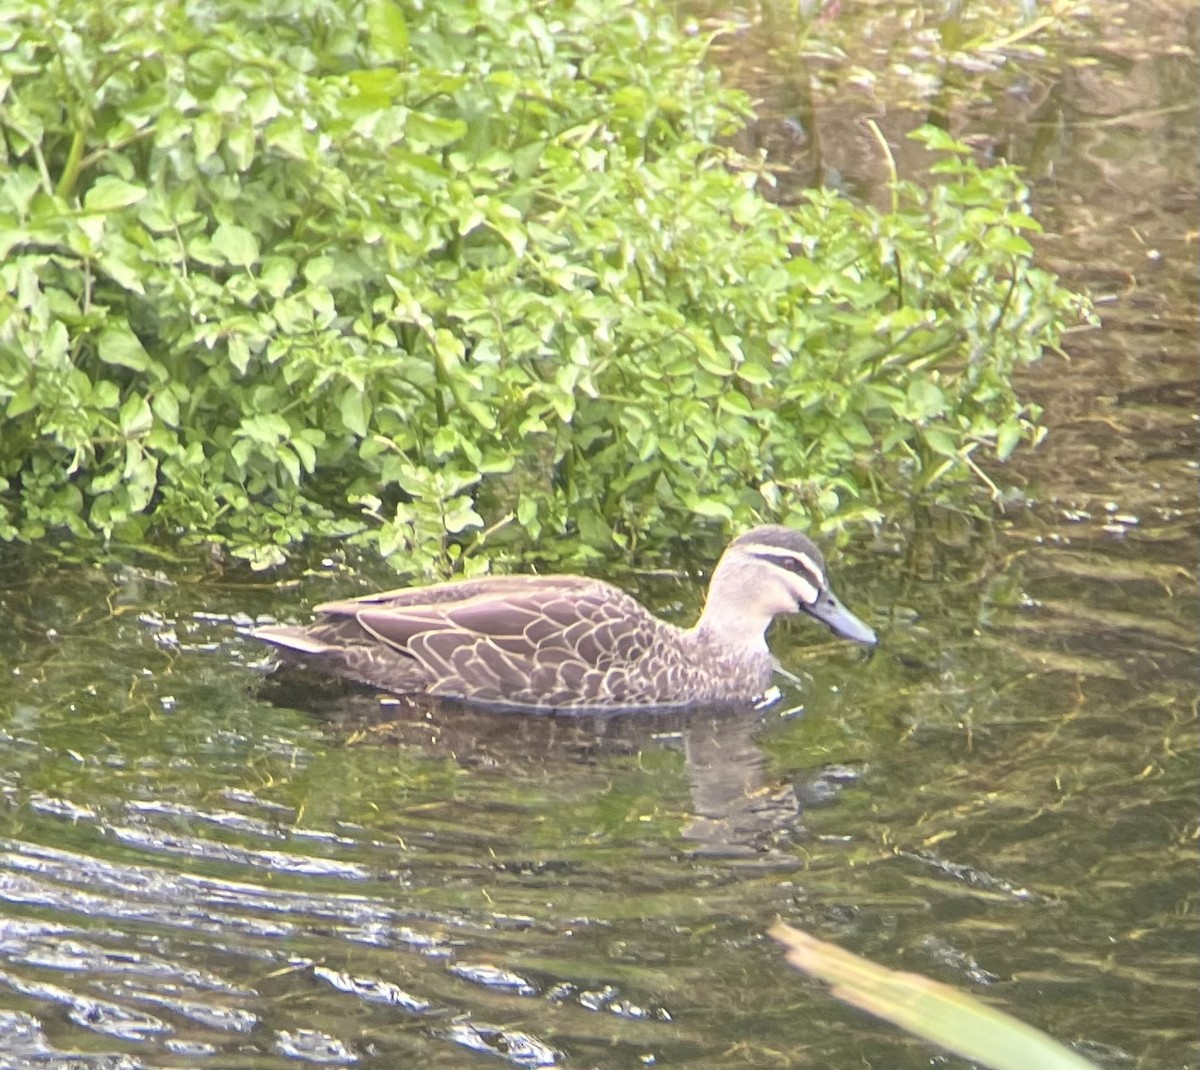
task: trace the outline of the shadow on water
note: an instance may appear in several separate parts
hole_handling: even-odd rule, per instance
[[[870,662],[799,621],[775,629],[773,649],[805,685],[766,711],[591,718],[519,717],[409,703],[303,685],[288,695],[262,673],[263,652],[239,633],[262,616],[303,617],[306,606],[389,578],[327,569],[263,586],[189,565],[140,559],[78,568],[5,549],[0,567],[0,933],[0,1066],[82,1066],[500,1065],[928,1066],[928,1050],[840,1006],[790,972],[762,933],[777,916],[864,955],[971,989],[1108,1066],[1196,1067],[1197,768],[1195,55],[1185,15],[1153,3],[1093,28],[1073,46],[1093,62],[1040,69],[1031,59],[1012,88],[935,101],[950,127],[1027,166],[1047,233],[1042,259],[1096,295],[1105,325],[1027,373],[1025,393],[1045,407],[1050,439],[1009,468],[1027,487],[993,524],[936,513],[833,564],[841,593],[880,628],[881,650]],[[804,121],[847,188],[876,188],[871,142],[816,92]],[[645,588],[651,604],[685,618],[700,592],[683,580]],[[921,114],[870,101],[894,145]],[[748,30],[744,45],[769,87],[768,50]],[[918,38],[887,38],[893,54]]]

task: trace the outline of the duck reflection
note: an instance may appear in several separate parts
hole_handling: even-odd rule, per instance
[[[794,859],[785,849],[801,828],[801,805],[793,785],[770,777],[757,739],[764,726],[764,709],[743,705],[714,707],[688,711],[531,714],[491,710],[431,696],[391,696],[293,672],[267,677],[261,696],[276,704],[313,714],[347,736],[448,757],[460,765],[528,772],[531,767],[565,763],[594,764],[603,758],[628,757],[631,761],[650,749],[671,749],[682,753],[690,791],[690,809],[682,834],[697,855],[785,862]],[[769,715],[778,720],[777,707]]]

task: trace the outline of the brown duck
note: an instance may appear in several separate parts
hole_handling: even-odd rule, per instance
[[[601,580],[566,575],[485,577],[392,591],[316,606],[314,622],[304,627],[264,626],[251,634],[277,648],[283,659],[399,694],[426,694],[524,710],[663,708],[755,700],[767,690],[775,664],[764,635],[777,614],[804,612],[826,624],[836,635],[869,645],[876,642],[875,632],[841,605],[829,588],[822,555],[807,537],[788,528],[772,525],[754,528],[731,541],[713,572],[703,612],[693,628],[683,629],[657,618],[627,593]]]

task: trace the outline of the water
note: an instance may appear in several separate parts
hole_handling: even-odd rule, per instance
[[[884,643],[872,660],[803,621],[776,630],[775,651],[805,683],[765,713],[559,719],[422,707],[263,679],[259,649],[238,631],[260,614],[299,615],[305,605],[388,578],[321,568],[285,586],[261,585],[178,562],[141,559],[99,567],[53,564],[5,551],[0,603],[7,620],[0,651],[0,1066],[157,1067],[419,1066],[928,1066],[929,1049],[842,1006],[789,970],[763,933],[776,916],[881,962],[950,981],[1046,1029],[1107,1067],[1196,1067],[1196,399],[1194,38],[1173,8],[1150,12],[1142,28],[1111,22],[1090,66],[1040,74],[1023,96],[956,104],[956,113],[1029,168],[1051,236],[1040,249],[1046,263],[1098,294],[1105,329],[1069,339],[1070,363],[1052,356],[1028,374],[1025,393],[1045,406],[1052,433],[1042,450],[1016,460],[1028,489],[994,524],[938,513],[833,563],[839,594],[878,626]],[[822,160],[854,188],[877,177],[836,109],[828,117]],[[670,615],[686,619],[700,596],[692,582],[617,576]],[[915,117],[899,107],[880,120],[899,129]]]

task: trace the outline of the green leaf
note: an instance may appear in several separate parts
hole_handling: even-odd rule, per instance
[[[150,406],[145,397],[136,394],[129,396],[122,405],[118,415],[118,422],[122,435],[129,439],[138,438],[150,430],[153,425],[153,417]]]
[[[952,153],[967,156],[971,153],[970,147],[963,142],[957,140],[944,130],[932,125],[925,125],[907,135],[912,139],[920,141],[931,151]]]
[[[244,375],[249,365],[250,357],[249,346],[245,338],[239,335],[232,335],[227,342],[227,348],[230,364],[235,368],[239,375]]]
[[[275,299],[282,297],[290,287],[296,277],[296,263],[289,258],[278,256],[268,256],[263,260],[259,278],[260,285]]]
[[[248,268],[257,262],[260,254],[259,243],[253,234],[245,228],[235,224],[220,224],[211,237],[212,246],[230,263],[238,267]]]
[[[127,444],[127,457],[121,485],[126,497],[126,508],[129,513],[140,513],[148,506],[156,488],[158,467],[154,458],[146,455],[138,443],[132,441]]]
[[[689,508],[699,516],[728,520],[732,519],[732,510],[726,502],[715,498],[702,498],[689,502]]]
[[[480,426],[489,431],[495,430],[497,423],[496,414],[492,406],[472,400],[464,400],[463,407]]]
[[[915,379],[909,386],[907,393],[907,411],[910,418],[919,421],[942,415],[945,411],[946,405],[944,394],[937,385],[925,379]]]
[[[281,445],[277,448],[276,455],[277,459],[288,473],[293,483],[299,485],[301,481],[301,465],[297,454],[286,445]]]
[[[511,247],[515,256],[519,258],[523,256],[528,246],[528,237],[524,228],[519,221],[500,216],[489,220],[490,224],[504,239]]]
[[[158,420],[167,425],[173,427],[178,425],[180,412],[178,400],[170,389],[156,391],[150,403],[153,414]]]
[[[54,320],[47,329],[42,346],[40,362],[46,365],[53,366],[61,365],[67,356],[69,345],[69,336],[66,326],[59,320]]]
[[[754,409],[750,401],[739,391],[734,388],[721,394],[719,398],[719,405],[722,410],[739,417],[749,417],[753,415]]]
[[[735,373],[738,378],[747,383],[756,386],[769,386],[773,380],[771,370],[754,361],[747,361],[738,365]]]
[[[84,209],[90,212],[107,212],[123,208],[138,202],[146,196],[147,190],[142,186],[129,183],[112,176],[99,177],[84,197]]]
[[[527,494],[518,500],[516,512],[518,523],[527,530],[531,529],[538,516],[538,502],[532,495]]]
[[[294,116],[284,116],[268,124],[264,136],[266,144],[272,149],[278,150],[283,155],[300,162],[306,162],[309,157],[309,142],[307,133]]]
[[[285,418],[277,413],[260,413],[243,418],[240,431],[249,439],[273,447],[290,437],[291,427]]]
[[[724,378],[730,376],[735,370],[733,359],[727,350],[706,347],[698,349],[696,356],[697,363],[705,370],[714,375]]]
[[[956,438],[946,429],[938,427],[932,427],[921,430],[922,438],[933,452],[948,458],[958,458],[958,444]]]
[[[149,355],[136,335],[124,324],[116,324],[103,330],[98,338],[97,349],[100,359],[107,364],[121,366],[137,371],[145,371],[149,369],[151,362]]]
[[[991,234],[987,240],[989,247],[1005,253],[1024,258],[1033,256],[1033,249],[1029,242],[1018,234],[1012,233]]]
[[[442,148],[462,139],[466,134],[468,129],[467,124],[461,119],[444,119],[414,111],[409,113],[405,122],[405,135],[414,146],[434,148]]]
[[[366,21],[371,45],[376,52],[387,59],[394,60],[405,58],[409,50],[409,37],[407,24],[402,9],[394,0],[369,0],[366,13]]]
[[[306,473],[312,473],[316,470],[317,462],[317,453],[312,444],[302,437],[296,436],[289,441]]]
[[[360,438],[365,438],[368,430],[367,417],[367,407],[366,398],[357,390],[352,388],[344,391],[341,396],[339,403],[339,410],[343,423],[348,431]]]
[[[145,295],[143,281],[147,266],[140,262],[135,248],[116,235],[110,234],[104,238],[99,260],[104,270],[117,284],[138,295]]]
[[[331,256],[317,256],[305,263],[303,270],[304,277],[312,286],[323,286],[333,277],[338,262]]]
[[[1022,439],[1023,435],[1020,423],[1015,420],[1010,420],[1001,425],[997,434],[995,452],[998,459],[1002,461],[1006,460],[1013,452]]]
[[[206,112],[197,118],[192,127],[192,133],[197,163],[202,163],[215,153],[223,135],[223,123],[220,116],[212,112]]]
[[[463,496],[455,499],[448,503],[444,518],[445,530],[452,534],[458,534],[465,530],[483,527],[483,519],[474,508],[474,504],[470,498]]]
[[[855,446],[864,447],[869,447],[873,445],[874,441],[870,431],[862,420],[849,414],[840,424],[838,429],[847,442]]]
[[[230,160],[235,170],[242,172],[249,170],[254,159],[257,142],[257,132],[251,125],[245,124],[231,129],[226,138],[226,144]]]
[[[119,406],[120,394],[117,384],[108,379],[102,379],[93,383],[91,394],[91,406],[102,411],[115,409]]]
[[[14,419],[34,409],[38,404],[38,398],[31,383],[23,383],[9,400],[6,409],[6,414],[10,419]]]
[[[246,99],[246,93],[236,85],[224,84],[217,87],[209,102],[210,107],[217,113],[227,116],[236,113],[242,106]]]

